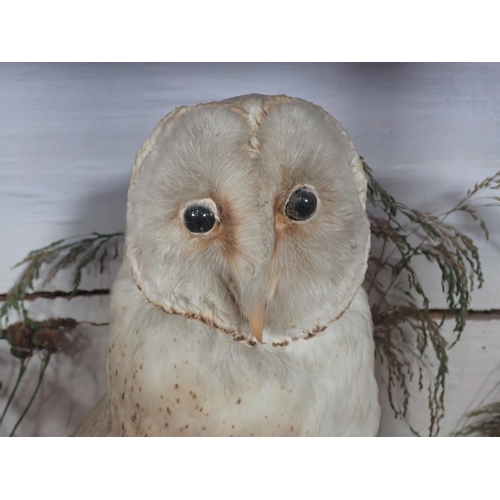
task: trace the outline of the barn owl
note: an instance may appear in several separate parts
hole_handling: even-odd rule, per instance
[[[366,182],[359,156],[342,126],[321,108],[303,100],[284,96],[247,95],[219,102],[176,108],[160,122],[136,156],[128,193],[125,259],[111,291],[110,332],[106,363],[108,393],[74,433],[79,436],[368,436],[377,434],[380,412],[374,369],[374,348],[370,310],[363,284],[370,243],[370,229],[365,210]]]

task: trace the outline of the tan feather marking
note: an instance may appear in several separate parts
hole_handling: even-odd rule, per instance
[[[196,251],[202,252],[216,243],[220,248],[225,258],[228,262],[233,262],[240,254],[237,242],[237,232],[240,222],[236,216],[234,209],[230,201],[226,198],[220,198],[216,193],[211,193],[209,196],[216,204],[219,215],[219,221],[211,232],[205,235],[196,235],[192,240],[195,247]]]
[[[284,212],[288,194],[284,195],[282,191],[275,199],[274,207],[275,227],[276,228],[275,245],[274,251],[276,252],[278,247],[282,242],[283,237],[295,237],[298,230],[299,231],[301,226],[293,222],[286,216]]]
[[[233,336],[236,335],[235,330],[226,328],[220,325],[218,325],[211,319],[201,315],[200,313],[192,313],[179,311],[174,308],[167,309],[160,305],[153,302],[154,301],[149,300],[152,304],[163,311],[168,314],[180,315],[188,319],[192,319],[197,320],[209,326],[217,329],[224,333],[229,334]]]
[[[240,253],[237,242],[237,229],[241,224],[235,214],[234,208],[229,200],[223,198],[219,205],[221,231],[220,240],[224,254],[224,255],[229,262],[234,261]]]
[[[243,118],[247,121],[249,120],[249,113],[244,109],[234,104],[229,104],[224,107],[226,107]]]
[[[289,343],[289,341],[285,339],[285,340],[278,342],[272,342],[272,345],[275,347],[283,347],[288,345]]]
[[[307,331],[305,336],[304,339],[308,339],[315,336],[316,334],[321,332],[325,330],[327,327],[327,325],[317,325],[316,327],[311,330]]]
[[[261,121],[263,114],[261,111],[253,120],[247,110],[235,104],[226,104],[227,109],[229,109],[246,120],[250,125],[252,130],[252,134],[248,143],[248,152],[252,158],[256,158],[260,154],[261,148],[261,144],[258,138],[258,133]]]
[[[293,99],[285,95],[276,95],[266,99],[265,100],[263,104],[263,112],[268,115],[272,108],[284,103],[288,102]]]

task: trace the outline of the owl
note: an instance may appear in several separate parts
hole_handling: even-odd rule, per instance
[[[380,413],[374,369],[373,327],[366,293],[362,287],[370,245],[370,229],[365,210],[367,184],[360,159],[344,129],[323,109],[301,99],[253,94],[222,101],[175,109],[160,122],[137,155],[128,191],[125,257],[111,292],[110,333],[106,362],[108,393],[77,429],[76,436],[372,436],[378,432]]]

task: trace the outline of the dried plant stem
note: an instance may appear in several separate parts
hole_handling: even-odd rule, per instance
[[[24,296],[24,301],[33,301],[40,298],[52,300],[58,298],[63,298],[69,300],[75,297],[89,296],[94,296],[109,295],[110,291],[108,287],[104,289],[90,289],[92,290],[79,289],[72,291],[68,292],[59,290],[51,291],[41,290],[31,293],[26,293]],[[8,294],[0,294],[0,302],[5,302],[8,298]]]
[[[397,201],[378,184],[368,166],[363,163],[368,180],[368,201],[372,206],[383,210],[385,217],[368,212],[373,236],[382,240],[382,247],[378,257],[371,256],[366,281],[372,307],[377,354],[387,370],[389,402],[396,416],[407,421],[408,402],[411,394],[409,384],[417,374],[419,391],[423,389],[424,371],[429,371],[428,362],[434,358],[437,362],[437,370],[427,387],[430,422],[428,435],[438,435],[444,414],[444,400],[446,376],[448,372],[448,351],[459,339],[464,329],[472,292],[475,282],[481,287],[483,276],[477,248],[471,238],[444,221],[456,211],[464,211],[477,221],[488,238],[488,233],[484,220],[478,215],[477,208],[482,205],[472,205],[472,201],[485,198],[477,196],[487,190],[500,190],[500,171],[476,185],[453,208],[438,216],[412,209]],[[448,309],[441,312],[439,322],[435,322],[436,312],[429,309],[429,301],[423,286],[412,265],[413,258],[422,256],[439,267],[443,292],[447,301]],[[440,331],[447,312],[452,312],[455,322],[455,338],[450,346]],[[498,203],[489,205],[500,206],[500,197],[488,197]],[[402,403],[398,402],[396,396],[402,396]],[[382,273],[386,279],[379,280]],[[408,424],[415,434],[416,429]]]
[[[488,405],[482,406],[467,415],[467,421],[462,428],[462,429],[454,434],[456,436],[470,436],[474,435],[486,437],[500,437],[500,402],[496,402]],[[472,418],[476,421],[471,424],[467,424]]]
[[[16,311],[26,322],[28,314],[25,306],[26,296],[34,290],[35,283],[40,279],[42,267],[46,271],[47,275],[45,282],[50,282],[60,271],[69,267],[74,267],[73,285],[71,291],[65,292],[59,291],[58,295],[67,298],[71,298],[77,295],[85,295],[88,291],[79,291],[79,287],[82,277],[83,270],[92,264],[98,264],[100,273],[102,273],[106,262],[117,258],[119,254],[119,247],[124,232],[119,232],[108,234],[95,233],[80,238],[76,237],[62,239],[29,253],[27,257],[15,266],[25,265],[25,269],[14,285],[3,298],[3,304],[0,310],[0,317],[5,323],[9,323],[9,312]],[[108,251],[109,246],[113,247],[113,252]]]
[[[463,422],[458,431],[454,430],[451,435],[454,436],[468,436],[475,435],[500,437],[500,402],[489,404],[485,404],[492,394],[500,388],[500,382],[497,382],[481,399],[474,410],[467,412],[457,423],[455,429],[459,426],[460,422]],[[475,419],[477,421],[471,425],[470,421]]]
[[[9,437],[13,437],[19,425],[29,410],[37,394],[42,382],[46,368],[47,368],[50,358],[51,354],[46,352],[41,362],[40,370],[38,380],[36,386],[28,403],[15,425]]]
[[[23,376],[26,371],[29,358],[25,358],[20,360],[20,365],[17,379],[14,387],[7,402],[1,417],[0,418],[0,425],[1,425],[9,407],[14,397],[17,392],[19,385]]]
[[[368,286],[367,294],[369,295],[383,266],[383,260],[386,249],[387,244],[388,242],[388,238],[384,238],[381,251],[375,271],[373,273],[372,278],[369,283],[369,288]],[[389,224],[390,224],[392,216],[391,218],[390,214],[388,218]]]

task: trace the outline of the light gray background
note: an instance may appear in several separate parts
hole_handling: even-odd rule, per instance
[[[166,112],[179,105],[212,101],[246,93],[285,94],[309,100],[323,107],[340,121],[382,185],[393,195],[416,209],[440,212],[454,205],[473,184],[500,170],[500,64],[334,64],[0,64],[0,192],[1,230],[0,293],[6,293],[19,273],[11,267],[31,250],[63,237],[96,231],[113,232],[124,228],[126,191],[135,153]],[[106,328],[83,327],[78,329],[78,348],[53,359],[41,392],[24,423],[19,428],[18,435],[68,435],[105,392],[103,372]],[[446,394],[447,414],[441,430],[444,436],[454,429],[462,413],[476,404],[500,377],[500,323],[493,321],[469,321],[463,340],[450,352],[450,372]],[[472,307],[477,310],[499,309],[500,211],[490,210],[485,215],[492,237],[488,243],[466,218],[452,220],[477,238],[487,281],[483,289],[475,292]],[[31,315],[41,318],[51,313],[104,322],[107,317],[107,298],[34,302]],[[392,419],[381,377],[381,400],[384,410],[380,435],[410,435],[406,423]],[[419,267],[434,307],[445,306],[436,275],[424,262]],[[423,394],[412,406],[408,417],[414,427],[425,435],[427,424],[427,394]],[[0,398],[5,397],[14,375],[12,360],[4,346],[0,353],[2,388]],[[91,273],[85,277],[85,287],[108,286],[116,269],[115,265],[104,278]],[[37,361],[33,362],[22,392],[27,399],[36,375]],[[10,428],[22,406],[14,408],[0,434]]]

